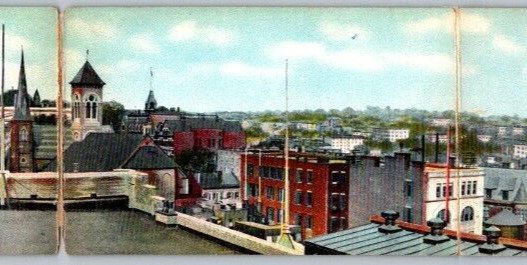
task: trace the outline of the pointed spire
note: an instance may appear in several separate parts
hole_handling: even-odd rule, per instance
[[[27,85],[25,71],[24,52],[22,47],[21,54],[21,59],[19,76],[18,89],[15,104],[15,112],[13,120],[32,120],[29,108],[30,99],[27,90]]]
[[[88,58],[89,54],[89,50],[86,50],[86,61],[82,67],[78,72],[70,83],[73,86],[89,86],[93,87],[102,88],[105,84],[105,83],[99,76],[93,68],[91,64],[89,63]]]

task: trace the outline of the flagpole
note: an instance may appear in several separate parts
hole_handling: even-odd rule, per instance
[[[5,203],[8,209],[10,208],[8,196],[7,180],[6,176],[5,161],[5,147],[6,143],[5,138],[5,123],[4,100],[4,95],[5,73],[5,26],[6,25],[2,24],[2,70],[1,83],[0,106],[1,110],[0,117],[0,124],[1,122],[0,131],[0,172],[4,185],[5,199]]]

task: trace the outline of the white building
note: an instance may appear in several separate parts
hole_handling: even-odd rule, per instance
[[[331,149],[338,149],[343,153],[351,153],[352,150],[356,147],[364,144],[364,137],[356,136],[347,136],[345,137],[326,138],[326,142],[331,145]]]
[[[447,135],[443,134],[439,134],[438,137],[438,142],[441,143],[447,143],[448,139]],[[426,135],[426,141],[430,143],[435,143],[436,141],[436,135],[434,134],[430,135]]]
[[[523,158],[527,157],[527,145],[523,144],[517,144],[513,145],[513,156],[519,158]]]
[[[492,140],[492,136],[487,134],[478,134],[477,137],[478,140],[483,143],[487,143],[491,141]]]
[[[524,133],[524,127],[520,126],[514,126],[512,129],[512,134],[515,135],[523,135]]]
[[[508,131],[506,126],[498,126],[497,129],[497,133],[499,137],[503,137],[507,135],[507,131]]]
[[[388,136],[388,140],[391,142],[396,142],[397,140],[401,140],[408,139],[409,137],[410,130],[408,129],[388,129],[387,132]]]
[[[446,118],[433,118],[430,123],[432,126],[439,127],[447,127],[452,124],[451,120]]]
[[[484,171],[478,168],[451,168],[450,173],[449,190],[448,195],[449,201],[448,212],[450,222],[448,224],[447,229],[456,230],[459,221],[461,221],[460,226],[462,232],[466,232],[478,234],[482,234],[483,225]],[[435,167],[427,166],[424,171],[428,177],[428,184],[425,197],[426,221],[436,217],[445,218],[446,199],[447,195],[446,171],[446,167]],[[458,208],[458,197],[460,199]]]

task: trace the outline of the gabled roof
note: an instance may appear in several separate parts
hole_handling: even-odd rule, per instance
[[[174,169],[176,166],[174,159],[170,157],[160,148],[156,144],[152,145],[148,145],[140,146],[124,163],[120,168],[144,170],[147,169]]]
[[[508,201],[515,202],[527,202],[527,170],[517,170],[498,168],[483,168],[485,173],[485,177],[484,188],[491,190],[491,199],[496,200],[503,200],[501,196],[502,191],[509,191]]]
[[[200,173],[200,184],[203,189],[219,189],[236,188],[240,187],[240,182],[238,177],[232,172],[225,172],[221,176],[216,173]]]
[[[120,167],[131,155],[139,145],[143,138],[141,135],[133,134],[101,133],[91,133],[86,136],[84,140],[80,142],[74,142],[64,151],[64,172],[98,172],[111,171]],[[53,160],[46,168],[55,170],[57,161]]]
[[[91,65],[87,60],[84,65],[82,67],[78,72],[70,83],[72,85],[83,85],[101,87],[105,85],[105,82],[100,78]]]
[[[526,224],[526,220],[525,222],[520,215],[515,214],[511,211],[507,209],[504,209],[497,214],[485,221],[485,224],[491,225],[504,226],[522,226]]]

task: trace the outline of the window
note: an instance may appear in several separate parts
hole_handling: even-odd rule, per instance
[[[502,193],[502,200],[509,200],[509,191],[503,190]]]
[[[19,137],[20,141],[28,141],[28,133],[27,129],[23,127],[23,128],[20,129],[19,133]]]
[[[339,231],[339,224],[340,226],[339,218],[335,217],[336,216],[331,216],[329,222],[329,229],[330,233]]]
[[[295,225],[297,225],[301,226],[302,224],[302,216],[298,214],[296,214],[294,215]]]
[[[249,192],[250,196],[258,196],[258,187],[254,184],[250,184],[249,187]]]
[[[297,170],[296,168],[296,173],[295,178],[297,183],[302,183],[302,169],[298,168]]]
[[[282,213],[282,209],[277,209],[277,222],[282,223],[283,223],[282,216],[283,216]]]
[[[451,218],[451,215],[449,211],[448,214],[448,220],[446,220],[446,213],[445,209],[443,209],[439,211],[437,215],[437,218],[444,220],[447,223],[449,223]]]
[[[472,189],[472,181],[468,181],[467,184],[467,188],[466,195],[471,195]]]
[[[473,181],[472,190],[472,194],[475,195],[476,195],[477,191],[476,193],[477,189],[477,181]]]
[[[86,112],[86,118],[91,119],[96,119],[97,117],[97,102],[98,100],[96,96],[94,95],[90,95],[86,100],[85,106]]]
[[[436,185],[436,198],[440,198],[441,196],[441,185],[442,184],[438,183]]]
[[[295,204],[300,204],[298,205],[302,204],[302,192],[297,190],[295,193]]]
[[[305,223],[305,228],[307,228],[311,229],[312,227],[312,216],[308,215],[306,217],[305,215],[305,220],[304,225]]]
[[[405,219],[406,217],[405,221],[408,222],[413,222],[413,215],[412,208],[408,207],[406,207],[405,210],[406,214]]]
[[[80,114],[81,107],[80,96],[78,94],[74,94],[74,98],[73,113],[72,112],[73,119],[80,118],[81,115]]]
[[[449,189],[448,196],[451,197],[452,197],[453,193],[453,184],[451,181],[449,184]]]
[[[274,200],[274,188],[269,186],[267,186],[266,189],[266,197],[271,200]]]
[[[474,209],[472,207],[468,206],[462,210],[461,221],[470,221],[474,219]]]
[[[245,175],[249,176],[253,176],[254,174],[254,165],[250,164],[248,165],[247,166],[247,174]]]
[[[306,206],[307,206],[311,207],[312,205],[312,192],[310,191],[309,190],[306,194]]]
[[[278,191],[278,201],[282,202],[284,199],[284,190],[283,188],[279,188]]]
[[[330,197],[330,209],[333,210],[338,210],[339,208],[339,194],[337,193],[332,193]]]
[[[341,183],[344,179],[343,178],[344,173],[336,171],[332,171],[331,174],[331,184],[333,185],[337,185]]]
[[[461,190],[461,194],[463,197],[466,193],[466,182],[462,182]]]
[[[308,170],[307,173],[307,182],[308,184],[312,184],[313,182],[313,172],[312,170]]]
[[[485,189],[485,197],[489,199],[492,198],[492,189]]]
[[[406,180],[405,183],[405,193],[407,197],[411,197],[412,195],[413,190],[412,187],[412,181],[410,180]]]
[[[274,222],[274,208],[270,207],[269,206],[266,210],[266,217],[269,223]]]

